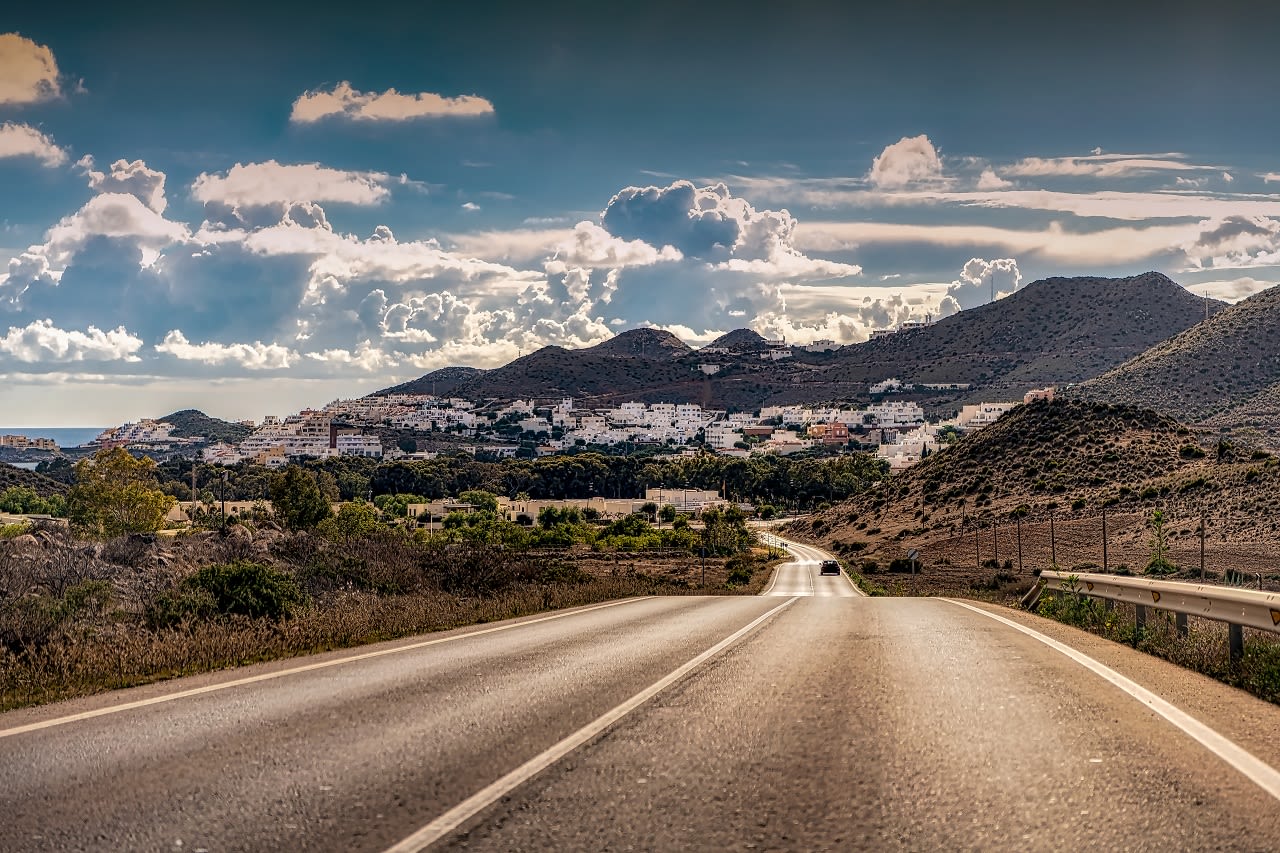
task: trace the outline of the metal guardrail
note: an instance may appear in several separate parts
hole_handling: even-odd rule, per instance
[[[1085,573],[1077,574],[1058,571],[1043,571],[1040,576],[1045,588],[1112,601],[1119,601],[1135,605],[1139,630],[1145,625],[1146,607],[1178,614],[1178,631],[1186,635],[1186,616],[1196,616],[1224,622],[1230,626],[1229,639],[1231,659],[1239,659],[1243,653],[1242,626],[1280,634],[1280,594],[1237,588],[1173,581],[1163,581],[1144,578]]]

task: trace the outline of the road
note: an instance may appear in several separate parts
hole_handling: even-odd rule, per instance
[[[814,552],[797,545],[798,562],[779,571],[766,596],[638,599],[223,673],[0,715],[0,850],[410,850],[429,843],[446,850],[940,849],[1280,849],[1280,782],[1266,788],[1280,761],[1280,709],[1162,662],[1026,615],[1007,625],[986,610],[944,600],[857,597],[845,577],[818,578]],[[1055,633],[1164,696],[1236,744],[1259,766],[1228,761],[1144,704],[1018,626]]]

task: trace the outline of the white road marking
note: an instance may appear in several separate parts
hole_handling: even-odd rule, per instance
[[[805,563],[820,562],[826,559],[835,559],[825,552],[812,546],[804,545],[773,535],[775,542],[790,552],[796,558],[795,563]],[[859,589],[850,576],[842,570],[839,575],[849,585],[854,597],[867,597],[866,593]],[[771,595],[781,571],[781,565],[775,572],[769,587],[760,595],[765,596]],[[811,594],[816,595],[811,568],[809,574]]]
[[[416,853],[448,835],[464,823],[527,781],[597,736],[621,719],[745,636],[761,624],[799,599],[794,597],[768,611],[731,635],[684,664],[666,676],[468,798],[388,849],[386,853]]]
[[[1014,621],[966,603],[950,599],[943,600],[1005,624],[1037,640],[1073,660],[1119,688],[1175,726],[1256,784],[1275,799],[1280,800],[1280,772],[1206,725],[1144,687],[1094,659],[1058,641]]]
[[[0,730],[0,738],[8,737],[177,700],[345,664],[420,649],[426,647],[504,631],[602,609],[650,599],[645,596],[608,602],[510,624],[496,626],[454,635],[427,640],[393,648],[379,650],[248,677],[88,711],[48,720]]]

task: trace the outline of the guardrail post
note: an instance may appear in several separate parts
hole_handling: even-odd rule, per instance
[[[1144,605],[1138,604],[1135,607],[1135,627],[1134,644],[1136,646],[1145,630],[1147,613],[1147,609]]]
[[[1237,624],[1229,624],[1229,655],[1231,663],[1236,663],[1242,660],[1244,654],[1243,631],[1242,626]]]
[[[1175,623],[1178,636],[1185,638],[1189,635],[1188,616],[1183,613],[1177,613],[1175,616]]]

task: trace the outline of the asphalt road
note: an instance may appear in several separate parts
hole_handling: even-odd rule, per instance
[[[1140,702],[1031,635],[947,600],[857,598],[806,562],[779,573],[773,593],[756,598],[706,597],[642,599],[398,643],[191,679],[0,716],[0,850],[363,850],[412,849],[434,838],[440,847],[485,850],[1211,849],[1280,850],[1280,799]],[[1267,769],[1280,763],[1280,709],[1093,637],[1076,639],[1120,669],[1181,702],[1204,724],[1233,738]],[[1071,630],[1023,616],[1020,621],[1062,634]],[[777,595],[779,585],[802,586],[811,577],[805,594]]]

